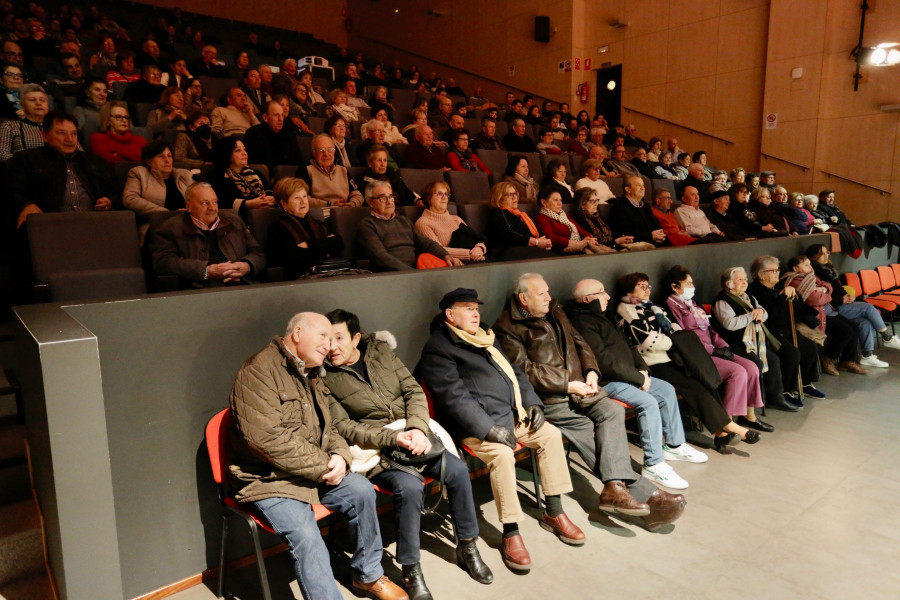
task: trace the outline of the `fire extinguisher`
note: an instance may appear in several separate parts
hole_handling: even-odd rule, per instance
[[[581,103],[584,104],[588,103],[590,94],[588,82],[583,82],[576,87],[576,93]]]

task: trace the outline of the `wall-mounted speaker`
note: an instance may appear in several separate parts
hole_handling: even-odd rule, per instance
[[[550,16],[535,16],[534,21],[534,41],[546,43],[550,41]]]

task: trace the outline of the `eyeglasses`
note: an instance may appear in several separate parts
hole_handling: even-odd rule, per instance
[[[23,80],[25,79],[21,73],[13,72],[4,72],[3,75],[4,77],[8,77],[12,79]]]
[[[503,197],[510,198],[517,198],[520,194],[516,191],[512,191],[514,192],[510,192],[503,194]]]
[[[647,290],[647,291],[652,290],[652,285],[646,282],[643,282],[636,285],[636,289]]]
[[[605,289],[600,291],[588,294],[585,295],[584,298],[587,299],[598,297],[605,295],[608,296],[608,292]]]
[[[449,199],[451,195],[450,194],[449,192],[442,191],[438,191],[431,194],[435,197],[441,198],[445,198]]]
[[[8,51],[3,53],[8,57],[13,57],[22,58],[24,57],[24,53],[22,52]]]
[[[118,120],[123,120],[127,121],[131,118],[127,115],[120,115],[110,114],[108,118]]]
[[[381,195],[372,197],[372,200],[375,200],[386,203],[391,203],[395,202],[395,196],[387,194],[383,194]]]
[[[315,149],[315,152],[322,154],[334,154],[335,150],[333,147],[329,147],[331,148],[323,148]]]

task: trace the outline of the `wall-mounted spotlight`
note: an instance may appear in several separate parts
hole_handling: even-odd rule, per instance
[[[851,54],[851,58],[863,66],[872,66],[876,67],[889,66],[900,64],[900,49],[897,48],[900,44],[894,43],[883,43],[873,47],[861,47],[855,48]]]

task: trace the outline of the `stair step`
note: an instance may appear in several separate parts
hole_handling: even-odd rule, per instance
[[[26,425],[16,423],[4,424],[0,421],[0,467],[9,463],[19,463],[25,460],[25,441],[27,436]]]
[[[42,568],[41,572],[22,578],[16,580],[6,584],[0,584],[0,599],[21,600],[52,600],[53,596],[50,581],[46,571]]]
[[[29,473],[27,464],[24,461],[20,464],[16,464],[0,467],[0,505],[7,505],[26,501],[31,499],[32,495]]]
[[[0,586],[44,571],[43,547],[38,514],[33,499],[0,507]]]

